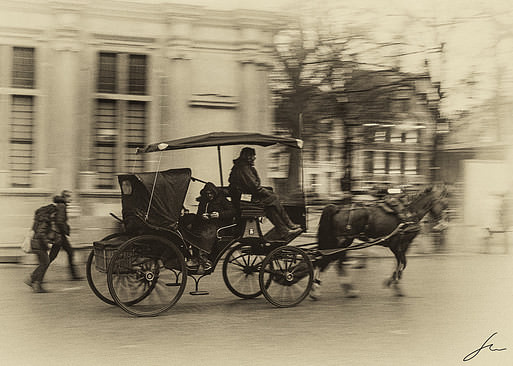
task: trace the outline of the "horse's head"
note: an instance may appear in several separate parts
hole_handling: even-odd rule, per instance
[[[419,219],[426,215],[429,212],[433,219],[438,222],[442,218],[444,210],[448,207],[447,202],[447,191],[445,187],[439,188],[428,187],[417,196],[413,201],[411,205],[411,209],[416,212]]]

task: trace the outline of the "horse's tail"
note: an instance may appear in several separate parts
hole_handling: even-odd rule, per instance
[[[318,232],[317,236],[319,249],[325,249],[336,248],[338,244],[334,229],[333,220],[333,216],[338,212],[338,208],[335,204],[331,204],[326,206],[323,210],[319,223]]]

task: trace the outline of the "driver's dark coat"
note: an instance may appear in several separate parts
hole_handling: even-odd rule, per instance
[[[255,168],[243,159],[239,158],[234,160],[234,164],[231,171],[229,179],[230,185],[233,192],[233,188],[241,193],[248,193],[253,195],[252,200],[263,203],[266,206],[276,206],[281,205],[277,196],[273,191],[261,186],[261,182],[258,174]]]

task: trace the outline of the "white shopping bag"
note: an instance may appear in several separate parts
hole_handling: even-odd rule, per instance
[[[21,249],[26,253],[32,253],[31,242],[34,235],[34,231],[33,230],[29,230],[27,234],[25,236],[24,240],[21,245]]]

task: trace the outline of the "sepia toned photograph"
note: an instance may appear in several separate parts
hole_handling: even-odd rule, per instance
[[[0,0],[0,289],[0,364],[7,366],[217,365],[222,366],[394,366],[513,365],[513,6],[506,0]]]

